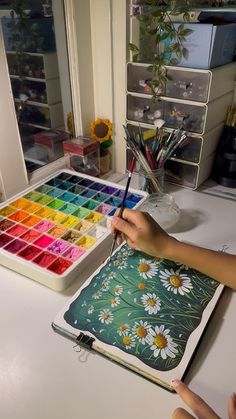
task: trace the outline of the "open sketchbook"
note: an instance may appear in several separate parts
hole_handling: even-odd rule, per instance
[[[153,258],[143,253],[131,249],[124,243],[116,251],[83,285],[55,319],[52,325],[55,330],[72,339],[83,346],[95,350],[157,383],[171,390],[171,381],[176,378],[182,378],[191,359],[201,336],[223,290],[223,286],[212,279],[186,266],[168,260]]]

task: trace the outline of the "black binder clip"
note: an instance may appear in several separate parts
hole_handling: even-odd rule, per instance
[[[87,348],[92,349],[92,345],[95,340],[95,339],[87,335],[86,335],[82,332],[81,331],[79,335],[76,339],[77,343],[78,341],[79,346]]]

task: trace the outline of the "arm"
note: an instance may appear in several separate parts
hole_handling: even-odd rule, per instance
[[[195,269],[236,290],[236,255],[222,253],[206,249],[185,243],[180,242],[165,232],[154,220],[149,214],[134,210],[125,209],[123,213],[123,218],[113,217],[112,226],[112,232],[116,229],[125,236],[128,245],[132,248],[139,249],[150,255],[168,259],[185,264]],[[123,239],[119,233],[117,241],[119,245]]]

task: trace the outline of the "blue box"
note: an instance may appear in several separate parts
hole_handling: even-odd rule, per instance
[[[208,69],[220,66],[232,62],[234,56],[236,44],[236,23],[229,23],[222,25],[215,25],[207,23],[188,23],[183,26],[193,31],[182,44],[188,51],[188,59],[183,58],[177,62],[176,66],[182,66],[186,67]],[[176,28],[180,25],[176,22]]]

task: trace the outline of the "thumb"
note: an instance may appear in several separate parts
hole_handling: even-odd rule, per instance
[[[229,419],[236,419],[236,394],[234,393],[229,397],[228,404],[228,413]]]

